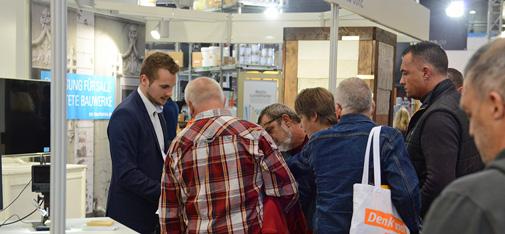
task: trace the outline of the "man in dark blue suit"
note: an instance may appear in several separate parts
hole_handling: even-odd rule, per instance
[[[166,123],[163,117],[162,110],[163,106],[172,94],[172,90],[176,83],[176,74],[180,68],[171,57],[163,53],[154,53],[145,59],[141,69],[139,88],[130,94],[115,110],[112,115],[108,127],[108,134],[112,163],[112,176],[109,190],[106,215],[140,233],[154,233],[159,232],[159,220],[157,211],[160,194],[160,183],[165,154],[170,142],[167,135]]]
[[[163,110],[163,114],[166,121],[167,127],[167,132],[168,140],[172,141],[175,137],[177,133],[178,118],[179,112],[179,108],[176,102],[175,102],[171,99],[169,99],[164,106]]]

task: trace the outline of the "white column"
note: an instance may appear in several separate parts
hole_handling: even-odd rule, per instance
[[[52,58],[51,97],[51,164],[50,187],[50,208],[51,224],[50,229],[51,233],[65,233],[65,216],[66,188],[66,154],[67,150],[66,133],[67,126],[66,115],[66,68],[67,30],[66,26],[67,16],[67,0],[50,0],[51,14],[51,29],[53,37],[52,44]]]
[[[330,33],[330,60],[329,83],[329,91],[334,95],[336,94],[337,74],[337,58],[338,38],[339,40],[338,31],[339,28],[338,23],[339,9],[339,5],[335,3],[331,3],[331,16],[332,14]]]

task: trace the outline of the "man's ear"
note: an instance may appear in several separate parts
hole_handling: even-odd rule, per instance
[[[187,103],[189,111],[191,117],[196,117],[194,116],[193,116],[195,112],[193,103],[191,101],[187,101]]]
[[[142,86],[147,87],[149,86],[149,80],[147,76],[148,75],[142,74],[140,77],[140,82]]]
[[[291,125],[291,119],[287,114],[283,114],[281,117],[281,121],[283,121],[287,127],[290,127]]]
[[[309,118],[309,121],[312,122],[317,122],[318,120],[318,114],[317,113],[313,113]]]
[[[424,65],[422,69],[423,74],[423,78],[424,80],[428,80],[431,76],[432,78],[433,72],[433,67],[428,65]]]
[[[488,97],[493,109],[492,111],[492,115],[495,120],[499,120],[505,118],[505,101],[501,96],[500,94],[495,91],[493,91],[489,93]]]
[[[372,100],[370,111],[369,115],[370,117],[371,118],[372,118],[375,112],[376,106],[376,105],[375,101]]]

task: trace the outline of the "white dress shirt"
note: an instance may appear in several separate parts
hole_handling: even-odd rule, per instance
[[[164,160],[166,156],[164,151],[164,147],[165,145],[163,132],[162,125],[159,118],[158,114],[162,114],[163,110],[163,106],[155,105],[144,95],[139,86],[137,90],[145,106],[150,117],[152,123],[155,130],[158,141],[161,151],[162,156]]]

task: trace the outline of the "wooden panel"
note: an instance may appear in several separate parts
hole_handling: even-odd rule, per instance
[[[309,40],[329,40],[330,36],[330,27],[298,27],[294,28],[284,28],[284,41],[288,41]]]
[[[382,78],[377,77],[379,68],[379,47],[378,49],[379,42],[394,46],[396,45],[396,35],[375,27],[341,27],[339,30],[339,40],[343,36],[359,36],[360,40],[358,62],[358,74],[363,75],[375,75],[377,79],[371,80],[370,85],[374,94],[374,101],[379,104],[379,111],[374,111],[373,116],[376,122],[382,124],[389,124],[391,121],[391,113],[393,102],[391,92],[393,87],[390,85],[389,78],[382,77]],[[298,79],[297,75],[298,65],[298,40],[329,40],[330,34],[330,27],[302,27],[298,28],[284,28],[284,47],[284,103],[292,108],[297,94]],[[384,67],[381,74],[389,74],[391,69],[388,62],[388,66]],[[382,58],[382,60],[390,60],[394,61],[394,48],[392,58]],[[390,50],[383,56],[390,56]],[[378,89],[379,86],[383,88]]]
[[[339,30],[339,38],[340,40],[342,36],[359,36],[359,39],[362,40],[373,40],[374,32],[374,28],[372,27],[340,27]]]
[[[374,74],[373,70],[374,66],[374,56],[373,41],[369,40],[365,41],[360,40],[359,45],[358,69],[358,74],[361,75],[372,75]]]
[[[390,125],[389,122],[389,116],[387,115],[377,115],[375,118],[375,122],[379,125]]]
[[[284,28],[284,41],[307,40],[330,40],[330,27],[296,27],[294,28]],[[361,40],[374,40],[374,27],[339,27],[339,40],[343,36],[359,36]],[[396,42],[396,36],[395,39]]]
[[[284,104],[294,109],[294,104],[297,93],[298,85],[298,75],[297,77],[298,69],[298,41],[286,41],[284,44],[284,75]]]
[[[374,35],[373,37],[376,41],[385,43],[391,45],[396,46],[397,39],[397,35],[379,28],[374,28]]]

